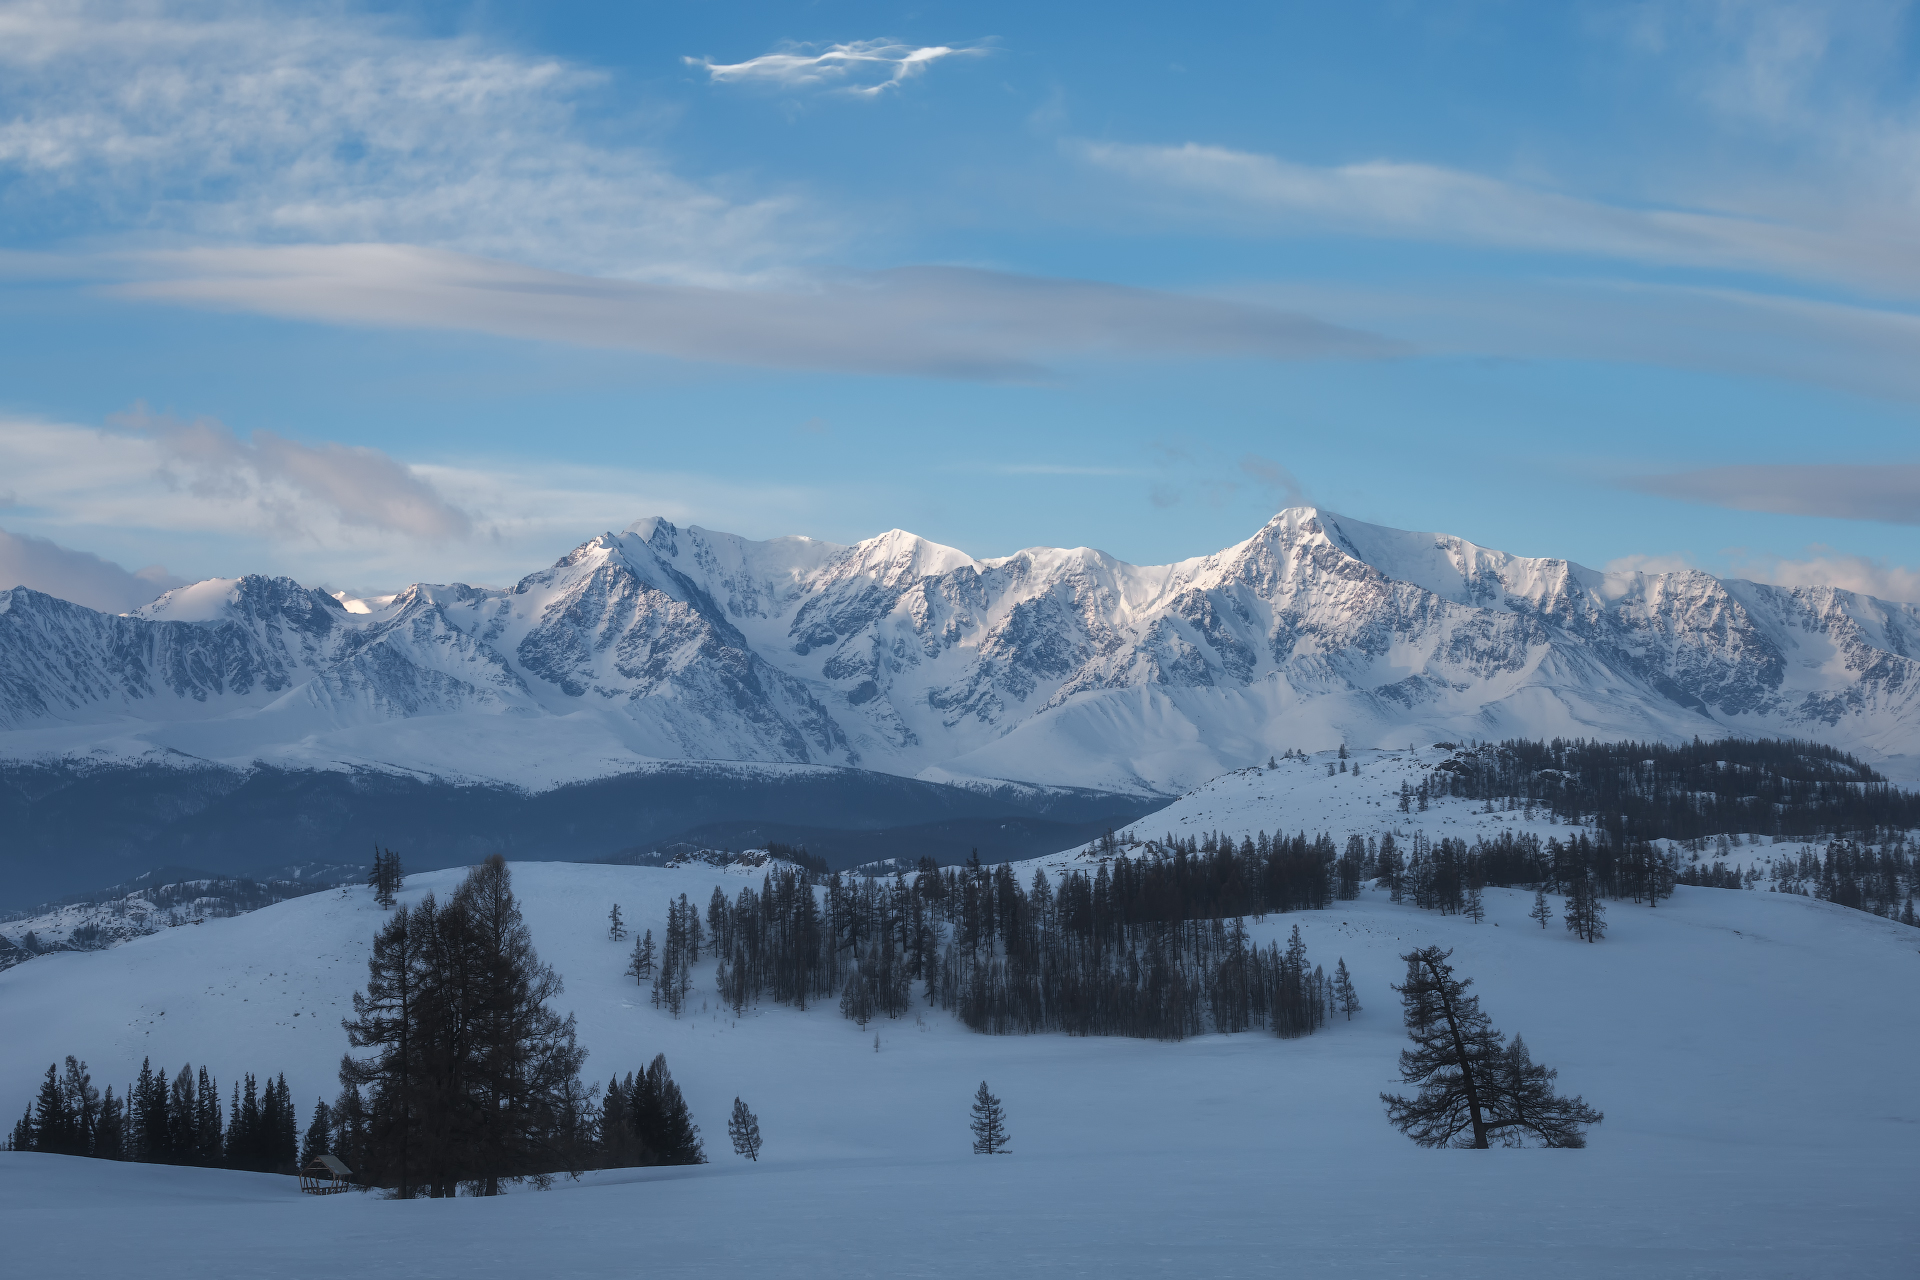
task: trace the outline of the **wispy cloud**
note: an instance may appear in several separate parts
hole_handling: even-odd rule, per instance
[[[468,539],[480,529],[466,508],[449,501],[426,475],[378,450],[335,443],[305,444],[260,430],[243,437],[212,419],[181,420],[140,410],[115,417],[107,428],[18,419],[0,421],[0,472],[16,483],[22,499],[9,515],[13,523],[46,531],[87,527],[221,535],[232,539],[354,548],[400,546],[411,549]]]
[[[1032,463],[1028,464],[991,464],[982,469],[994,474],[1019,476],[1024,475],[1096,477],[1134,477],[1153,474],[1145,469],[1075,464]]]
[[[1286,507],[1300,504],[1304,498],[1304,489],[1288,469],[1278,462],[1253,453],[1247,453],[1239,462],[1239,470],[1264,488]]]
[[[1767,557],[1748,559],[1736,564],[1735,573],[1751,580],[1792,587],[1830,587],[1856,592],[1891,601],[1920,603],[1920,571],[1816,545],[1807,549],[1811,553],[1807,559]]]
[[[813,277],[806,288],[749,289],[637,283],[566,274],[406,246],[354,245],[191,251],[149,255],[134,265],[148,277],[118,287],[127,296],[342,323],[454,329],[639,351],[686,359],[775,367],[988,380],[1020,380],[1046,376],[1045,360],[1078,356],[1247,357],[1279,360],[1386,357],[1401,349],[1378,337],[1265,306],[1101,284],[947,267],[920,267]]]
[[[1134,182],[1145,197],[1172,213],[1274,234],[1319,231],[1499,248],[1518,252],[1589,256],[1638,263],[1775,274],[1872,290],[1920,290],[1920,239],[1904,228],[1806,227],[1734,212],[1618,205],[1432,164],[1383,160],[1328,167],[1302,165],[1279,157],[1193,143],[1176,146],[1081,142],[1074,147],[1088,163]]]
[[[1658,575],[1694,570],[1698,567],[1687,553],[1656,554],[1652,553],[1637,553],[1607,561],[1604,567],[1606,573],[1635,573]]]
[[[76,542],[124,559],[154,555],[203,577],[258,572],[288,573],[308,583],[351,583],[359,594],[378,594],[418,580],[508,584],[598,533],[652,514],[768,538],[793,532],[862,534],[861,496],[824,494],[805,485],[756,482],[724,476],[506,458],[413,463],[332,443],[302,444],[256,433],[243,437],[206,421],[139,430],[137,420],[102,428],[42,421],[0,418],[0,472],[22,495],[6,522],[29,545],[0,548],[0,578],[11,563],[22,582],[97,607],[123,609],[150,599],[178,580],[157,566],[126,582],[123,569],[90,567],[86,552],[67,551]],[[438,536],[464,521],[471,522],[466,535]],[[364,482],[365,496],[338,490]],[[368,510],[390,502],[397,514]]]
[[[1694,470],[1675,474],[1631,477],[1624,484],[1645,493],[1731,509],[1920,525],[1920,465],[1748,464]]]
[[[58,4],[0,1],[0,175],[8,182],[10,241],[80,234],[283,242],[399,241],[652,279],[714,280],[759,272],[820,247],[826,222],[781,196],[740,198],[679,176],[651,150],[587,132],[576,119],[608,87],[602,74],[562,60],[505,50],[474,38],[425,38],[390,20],[330,7],[321,13],[298,5],[87,0]]]
[[[228,427],[207,417],[186,421],[140,409],[108,419],[110,424],[147,438],[156,446],[160,461],[157,473],[169,486],[202,498],[244,504],[258,511],[283,535],[310,535],[316,507],[332,521],[429,540],[464,537],[474,532],[471,516],[450,504],[414,471],[377,449],[329,442],[313,447],[259,429],[243,440]]]
[[[11,533],[0,528],[0,589],[23,586],[111,614],[130,611],[186,581],[169,573],[162,565],[152,565],[134,572],[101,557],[61,545],[49,539]]]
[[[829,45],[791,44],[743,62],[722,65],[709,58],[685,57],[686,64],[706,70],[712,83],[756,84],[787,89],[823,89],[863,96],[877,96],[922,74],[943,59],[983,55],[989,50],[986,45],[916,46],[884,38]]]

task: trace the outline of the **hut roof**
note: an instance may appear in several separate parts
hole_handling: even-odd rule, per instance
[[[323,1166],[334,1175],[341,1177],[351,1177],[351,1170],[337,1157],[327,1152],[315,1155],[314,1162]]]

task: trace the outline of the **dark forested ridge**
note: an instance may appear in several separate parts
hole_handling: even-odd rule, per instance
[[[1663,838],[1683,841],[1737,832],[1802,840],[1920,828],[1920,793],[1897,788],[1856,757],[1827,745],[1790,739],[1696,739],[1687,744],[1518,739],[1466,748],[1437,744],[1455,753],[1430,773],[1428,786],[1440,794],[1485,801],[1506,801],[1571,822],[1590,823],[1615,841]]]

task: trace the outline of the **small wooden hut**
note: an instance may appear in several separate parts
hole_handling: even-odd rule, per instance
[[[316,1155],[308,1165],[299,1171],[300,1190],[306,1194],[323,1195],[346,1191],[351,1187],[352,1171],[339,1159],[328,1152]]]

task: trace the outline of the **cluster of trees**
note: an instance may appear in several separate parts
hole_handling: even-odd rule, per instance
[[[692,988],[691,966],[699,962],[703,938],[698,909],[682,893],[677,900],[669,902],[667,928],[656,966],[654,962],[651,930],[637,945],[629,972],[638,977],[652,976],[652,1004],[669,1010],[677,1019]]]
[[[513,894],[506,862],[498,854],[477,867],[444,903],[431,896],[394,914],[374,938],[366,989],[354,994],[354,1018],[345,1022],[352,1048],[371,1053],[344,1056],[340,1070],[341,1096],[330,1110],[333,1147],[366,1184],[394,1188],[400,1197],[452,1195],[463,1184],[480,1194],[495,1194],[503,1180],[543,1176],[577,1167],[591,1125],[590,1096],[579,1081],[585,1053],[576,1043],[574,1020],[547,1007],[562,990],[560,978],[539,960]]]
[[[706,1162],[697,1127],[662,1054],[657,1056],[645,1070],[611,1078],[604,1092],[595,1131],[580,1143],[581,1166],[604,1168],[700,1164]]]
[[[1585,1146],[1584,1129],[1604,1119],[1578,1096],[1568,1099],[1552,1093],[1557,1071],[1534,1062],[1519,1035],[1509,1044],[1467,991],[1472,979],[1457,978],[1448,962],[1451,952],[1428,946],[1401,956],[1408,966],[1405,984],[1394,988],[1402,997],[1405,1024],[1414,1047],[1401,1052],[1399,1066],[1403,1083],[1417,1087],[1413,1097],[1381,1093],[1391,1123],[1422,1147],[1518,1147],[1532,1141],[1548,1147],[1576,1148]]]
[[[1920,794],[1897,788],[1852,755],[1822,744],[1789,739],[1696,739],[1685,745],[1631,742],[1513,740],[1460,753],[1436,766],[1422,789],[1548,815],[1550,821],[1592,824],[1617,845],[1636,839],[1690,840],[1731,831],[1799,839],[1910,830],[1920,826]]]
[[[376,846],[367,882],[368,886],[374,889],[377,902],[384,908],[390,908],[395,905],[397,893],[404,883],[404,875],[400,855],[396,852]]]
[[[1920,857],[1901,834],[1878,845],[1848,839],[1830,841],[1821,855],[1807,849],[1775,866],[1776,887],[1782,892],[1797,892],[1913,925],[1917,924],[1914,898],[1920,894]]]
[[[1123,856],[1091,876],[1076,870],[1062,876],[1057,893],[1042,870],[1025,890],[1005,865],[992,872],[971,866],[945,901],[953,928],[928,981],[930,998],[976,1031],[1004,1034],[1057,1030],[1080,1035],[1124,1035],[1164,1039],[1265,1027],[1284,1037],[1309,1034],[1323,1026],[1333,1008],[1332,982],[1310,962],[1296,926],[1286,949],[1252,945],[1242,915],[1210,916],[1194,905],[1205,898],[1180,868],[1201,872],[1204,865],[1179,858]]]
[[[289,1173],[295,1170],[297,1117],[284,1074],[261,1083],[250,1073],[234,1085],[225,1109],[215,1079],[203,1065],[197,1072],[189,1063],[171,1078],[144,1060],[138,1079],[118,1098],[110,1085],[103,1094],[94,1084],[86,1063],[68,1055],[63,1073],[50,1064],[39,1092],[10,1134],[9,1149],[139,1162]]]
[[[1674,858],[1649,841],[1615,842],[1582,834],[1542,841],[1532,833],[1507,831],[1471,842],[1448,837],[1433,842],[1425,832],[1415,831],[1404,851],[1391,833],[1378,838],[1351,837],[1345,861],[1356,861],[1365,875],[1377,877],[1397,901],[1409,900],[1423,909],[1467,915],[1478,921],[1483,914],[1481,890],[1489,886],[1529,886],[1564,894],[1588,916],[1604,917],[1603,898],[1628,899],[1653,905],[1671,895],[1678,876]]]
[[[823,894],[810,874],[781,867],[730,900],[716,887],[705,920],[721,1000],[738,1014],[763,998],[804,1008],[838,994],[843,1014],[863,1026],[875,1017],[899,1017],[910,1008],[916,982],[929,1002],[954,1012],[972,1029],[998,1034],[1061,1030],[1076,1034],[1176,1038],[1205,1032],[1267,1028],[1287,1037],[1317,1030],[1340,1002],[1332,980],[1308,961],[1297,931],[1287,948],[1253,946],[1243,916],[1328,905],[1334,894],[1336,856],[1331,839],[1302,836],[1289,839],[1179,841],[1103,861],[1093,875],[1071,870],[1055,888],[1043,870],[1023,887],[1007,864],[941,869],[924,859],[914,878],[826,878]],[[682,1001],[688,964],[698,961],[700,925],[684,897],[669,904],[669,938],[653,982],[672,971]],[[657,993],[662,1006],[679,1010],[675,1000]],[[639,962],[628,971],[644,981]]]

